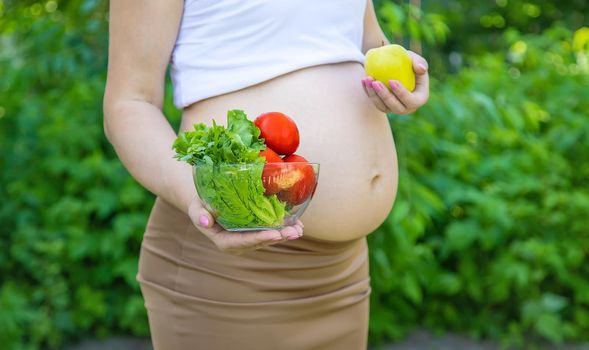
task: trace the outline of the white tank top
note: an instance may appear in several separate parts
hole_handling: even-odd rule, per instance
[[[174,104],[181,109],[193,103],[207,98],[241,89],[298,69],[317,65],[350,61],[364,62],[364,56],[362,52],[363,22],[366,0],[185,0],[179,33],[171,58],[171,75],[174,86]]]

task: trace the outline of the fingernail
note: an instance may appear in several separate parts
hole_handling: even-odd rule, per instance
[[[287,240],[294,240],[299,238],[301,236],[295,235],[291,236],[289,236],[288,235]]]
[[[199,219],[199,222],[201,226],[207,227],[209,224],[209,220],[207,216],[203,215],[201,215]]]
[[[377,92],[379,92],[381,89],[381,87],[379,83],[375,81],[373,81],[371,85],[373,89]]]
[[[427,71],[428,68],[423,64],[419,64],[418,67],[422,69],[423,71]]]
[[[273,241],[278,241],[282,240],[282,237],[276,237],[271,240]]]
[[[397,90],[399,88],[398,83],[392,80],[390,82],[389,80],[390,87],[391,85],[392,90]]]

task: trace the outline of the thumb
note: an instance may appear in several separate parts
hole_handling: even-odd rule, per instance
[[[423,75],[428,71],[428,67],[427,63],[424,59],[421,59],[414,61],[414,65],[413,63],[414,68],[414,72],[419,75]]]
[[[215,221],[212,215],[204,206],[201,200],[196,195],[189,205],[188,214],[195,226],[199,226],[205,228],[209,228],[214,225]]]
[[[409,53],[412,59],[413,67],[414,72],[419,75],[424,75],[428,70],[429,66],[426,60],[421,56],[411,51],[409,51]]]
[[[198,215],[198,225],[204,228],[209,228],[213,226],[214,222],[215,222],[213,217],[210,212],[205,209],[206,208],[202,207],[201,208]]]

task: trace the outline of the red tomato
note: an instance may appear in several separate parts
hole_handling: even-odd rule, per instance
[[[268,147],[265,148],[267,149],[260,151],[260,156],[264,157],[266,159],[266,163],[273,163],[277,162],[282,164],[283,160],[275,151]]]
[[[279,164],[284,162],[281,157],[274,151],[270,148],[267,147],[265,150],[260,151],[260,155],[266,159],[266,163],[264,167],[262,175],[262,179],[265,190],[265,195],[270,195],[278,193],[282,189],[279,185],[275,180],[279,175],[282,170],[282,166]]]
[[[264,138],[266,145],[271,148],[279,154],[288,155],[295,152],[299,145],[299,132],[295,123],[291,118],[280,112],[268,112],[260,115],[254,120],[254,124],[261,130],[261,137]]]
[[[279,199],[293,205],[298,205],[304,202],[314,193],[317,184],[315,174],[313,168],[304,157],[294,154],[282,158],[285,163],[293,163],[293,168],[290,169],[291,178],[295,180],[294,183],[277,194]]]

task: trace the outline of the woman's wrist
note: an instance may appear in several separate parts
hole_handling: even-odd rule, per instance
[[[188,214],[191,206],[194,205],[193,202],[198,196],[192,178],[191,172],[183,172],[172,171],[164,173],[163,177],[162,175],[166,195],[166,199],[184,213]]]
[[[197,191],[186,191],[186,192],[182,197],[180,201],[182,207],[180,208],[184,213],[188,214],[192,207],[193,208],[194,208],[196,204],[200,204],[200,201],[196,192]]]

